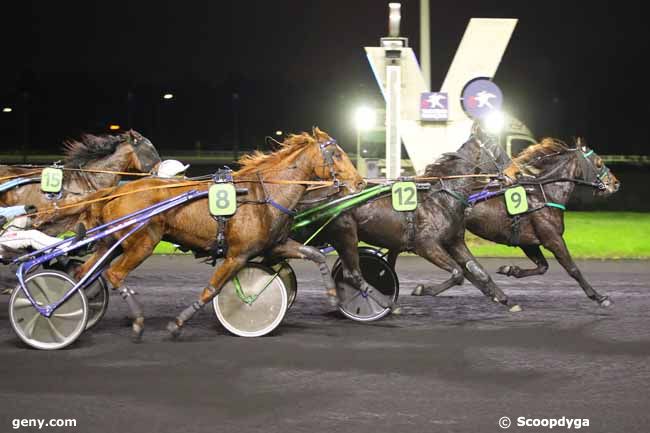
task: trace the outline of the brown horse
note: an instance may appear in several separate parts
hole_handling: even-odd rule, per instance
[[[79,169],[124,172],[149,172],[161,161],[156,149],[148,139],[134,130],[118,135],[97,136],[88,134],[83,135],[80,141],[65,141],[65,153],[64,168]],[[68,199],[81,198],[97,190],[117,185],[122,178],[120,174],[73,171],[65,171],[61,197],[52,198],[40,190],[40,182],[24,185],[0,194],[0,206],[21,205],[33,205],[39,208],[49,207],[54,200],[64,202]],[[40,177],[40,170],[26,167],[0,166],[0,177],[13,176]],[[55,224],[42,226],[42,230],[54,235],[71,228],[75,220],[60,220]]]
[[[248,188],[247,195],[234,216],[229,219],[224,230],[227,253],[198,300],[182,312],[167,328],[176,337],[185,322],[197,311],[216,296],[222,288],[251,259],[261,254],[313,260],[319,265],[330,299],[336,299],[336,290],[323,254],[317,249],[303,245],[288,238],[293,209],[304,194],[307,186],[302,181],[323,179],[340,181],[349,192],[356,192],[366,185],[343,150],[325,133],[315,128],[312,136],[306,133],[289,136],[278,151],[270,154],[257,153],[239,160],[242,168],[233,174],[237,186]],[[135,340],[140,340],[144,327],[144,317],[132,291],[124,286],[124,280],[130,272],[151,255],[157,242],[167,240],[204,255],[212,250],[219,227],[208,211],[208,199],[201,199],[170,210],[151,219],[148,224],[122,244],[122,253],[105,272],[105,276],[127,301],[134,317],[133,333]],[[197,186],[150,190],[120,197],[104,203],[91,204],[82,218],[92,225],[108,222],[192,189],[208,189],[207,183]],[[142,179],[109,191],[97,192],[97,196],[133,191],[148,187],[170,186],[183,181],[158,179]],[[88,271],[109,247],[110,241],[100,243],[97,250],[80,270],[80,276]],[[76,207],[58,214],[82,211],[83,207]]]

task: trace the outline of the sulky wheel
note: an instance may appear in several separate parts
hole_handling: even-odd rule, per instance
[[[359,249],[359,255],[360,267],[365,280],[378,291],[363,293],[344,280],[343,275],[343,267],[339,258],[334,266],[332,273],[340,300],[339,310],[347,317],[353,320],[366,322],[377,320],[387,315],[391,310],[387,307],[391,300],[396,303],[399,293],[399,281],[395,272],[377,250]]]
[[[274,330],[282,322],[287,310],[287,292],[282,279],[278,277],[272,269],[257,263],[248,263],[234,278],[225,285],[219,294],[213,300],[214,310],[221,324],[229,331],[236,335],[244,337],[257,337],[265,335]]]
[[[83,289],[88,301],[89,311],[89,316],[86,328],[88,330],[95,326],[103,317],[108,309],[109,299],[109,293],[108,284],[102,275],[91,284]]]
[[[86,328],[89,314],[88,302],[83,291],[77,291],[64,303],[59,306],[49,318],[42,315],[34,308],[21,287],[19,286],[13,291],[9,304],[9,312],[11,325],[19,337],[27,344],[38,349],[52,350],[64,348],[76,340]],[[29,275],[25,280],[25,285],[36,302],[40,305],[47,305],[59,301],[75,284],[75,280],[63,272],[52,270],[42,270]]]
[[[89,311],[89,316],[86,328],[88,330],[95,326],[103,317],[108,309],[109,299],[109,291],[108,284],[103,276],[99,276],[91,285],[85,287],[83,290],[88,301]],[[63,264],[56,262],[52,264],[51,268],[64,271],[73,278],[78,268],[85,263],[77,259],[70,259]]]
[[[275,272],[279,272],[279,276],[282,280],[284,284],[287,291],[288,299],[288,305],[287,309],[291,308],[297,296],[297,280],[296,275],[292,267],[285,261],[277,264],[272,267]]]

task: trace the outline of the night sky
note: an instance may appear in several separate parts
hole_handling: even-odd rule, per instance
[[[230,149],[236,135],[240,136],[243,148],[263,147],[263,137],[277,130],[300,131],[317,124],[353,150],[354,130],[350,119],[353,108],[362,103],[380,105],[382,100],[362,47],[376,44],[387,31],[387,1],[369,0],[288,1],[193,1],[11,2],[13,6],[3,5],[0,80],[0,105],[14,107],[13,113],[0,113],[0,145],[3,151],[21,148],[26,130],[29,148],[54,151],[63,139],[83,132],[107,132],[108,123],[134,128],[149,137],[162,150],[193,150],[199,141],[204,149]],[[507,110],[528,124],[538,137],[551,135],[568,140],[577,135],[584,136],[597,151],[604,154],[648,154],[648,72],[648,24],[638,2],[614,2],[493,0],[489,1],[431,1],[432,81],[434,89],[440,86],[470,17],[520,18],[495,79],[504,92]],[[418,54],[419,24],[419,1],[402,1],[402,34],[410,38],[410,44]],[[171,102],[161,99],[164,92],[175,93]]]

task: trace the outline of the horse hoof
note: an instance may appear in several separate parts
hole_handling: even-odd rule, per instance
[[[411,294],[413,296],[421,296],[423,291],[424,287],[423,285],[419,285],[415,287]]]
[[[517,312],[521,312],[523,309],[517,304],[511,307],[510,306],[509,312],[515,313]]]
[[[135,325],[132,327],[131,338],[132,342],[135,343],[141,343],[144,329],[139,326]]]
[[[332,307],[338,308],[340,304],[340,301],[337,294],[336,289],[328,289],[326,292],[328,304]]]
[[[177,326],[179,325],[173,321],[168,323],[167,328],[168,331],[173,339],[177,339],[181,335],[182,331],[181,327]]]
[[[508,276],[511,269],[511,266],[507,265],[503,265],[505,266],[500,266],[496,272],[496,273]]]
[[[390,307],[391,309],[391,314],[396,315],[400,315],[402,312],[402,310],[401,306],[398,305],[394,305]]]
[[[613,304],[609,297],[605,296],[605,297],[598,301],[600,307],[606,308],[611,306]]]

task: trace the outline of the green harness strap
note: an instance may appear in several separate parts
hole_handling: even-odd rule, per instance
[[[558,203],[552,202],[547,202],[546,201],[545,206],[550,207],[552,207],[560,209],[564,211],[566,211],[566,206]]]
[[[464,205],[465,206],[469,208],[470,204],[467,199],[460,194],[452,190],[447,189],[445,188],[446,189],[441,189],[440,191],[448,193],[450,195]]]
[[[312,224],[313,222],[325,219],[334,215],[338,216],[342,212],[356,206],[391,190],[391,185],[378,185],[355,194],[346,196],[328,203],[304,211],[295,216],[295,222],[291,228],[293,230]]]

